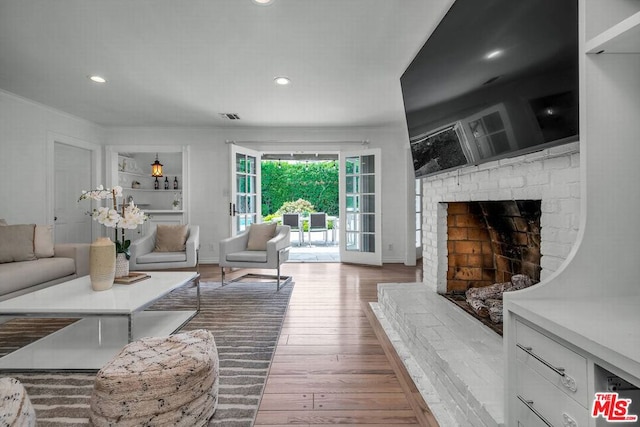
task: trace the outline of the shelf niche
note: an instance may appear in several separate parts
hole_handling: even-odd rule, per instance
[[[106,150],[108,155],[107,177],[112,186],[118,185],[123,188],[123,200],[126,204],[131,200],[151,217],[144,225],[137,230],[136,234],[146,234],[152,224],[177,223],[188,224],[188,173],[188,146],[138,147],[126,146],[126,152],[121,146],[107,146]],[[163,178],[158,178],[160,189],[153,189],[156,178],[151,176],[151,164],[156,160],[156,152],[159,160],[163,165]],[[176,198],[180,202],[178,207],[174,209],[173,202]],[[165,177],[168,181],[169,189],[164,190]],[[174,181],[177,177],[178,188],[174,190]],[[136,239],[135,234],[130,237]]]

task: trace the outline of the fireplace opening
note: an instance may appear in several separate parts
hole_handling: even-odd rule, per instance
[[[541,200],[516,200],[512,201],[453,202],[447,203],[447,246],[448,258],[447,283],[445,296],[502,335],[502,291],[507,291],[515,285],[514,291],[539,282],[541,269],[541,253],[540,249],[541,235],[540,219],[541,213]],[[480,292],[473,288],[487,288]],[[468,302],[470,294],[472,299]]]

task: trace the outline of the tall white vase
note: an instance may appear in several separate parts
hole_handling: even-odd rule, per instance
[[[99,237],[90,246],[90,277],[92,289],[96,291],[100,291],[110,289],[113,285],[115,274],[116,259],[115,244],[107,237]]]

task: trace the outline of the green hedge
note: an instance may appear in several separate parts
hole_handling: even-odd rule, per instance
[[[308,201],[313,205],[316,212],[324,212],[332,216],[339,216],[338,173],[338,164],[333,161],[288,163],[283,161],[262,161],[261,165],[262,171],[262,214],[266,216],[275,213],[284,203],[303,199]]]

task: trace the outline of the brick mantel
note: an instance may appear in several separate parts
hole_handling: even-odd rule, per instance
[[[433,176],[423,180],[423,281],[430,289],[443,294],[446,290],[446,278],[448,262],[447,245],[447,202],[514,200],[541,200],[541,281],[557,270],[568,255],[577,236],[580,218],[580,166],[579,141],[517,157],[495,161]]]

